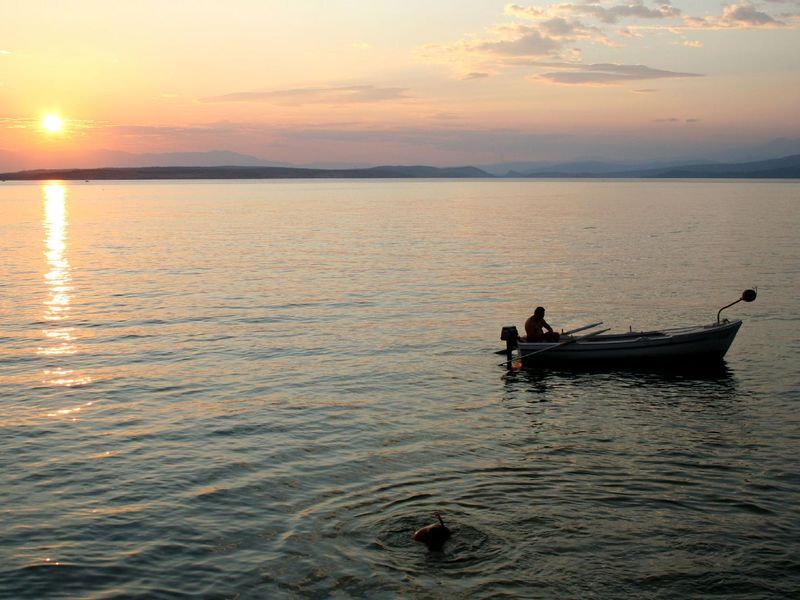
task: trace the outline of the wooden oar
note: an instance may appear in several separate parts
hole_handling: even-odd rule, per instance
[[[601,322],[599,322],[588,325],[571,330],[563,333],[562,335],[570,335],[588,329],[590,329],[603,324],[602,320]]]
[[[603,333],[609,331],[610,327],[597,331],[552,345],[542,349],[529,353],[499,364],[497,366],[505,366],[517,360],[521,360],[551,350],[595,336]]]
[[[596,327],[603,324],[603,321],[587,325],[562,333],[561,335],[570,335],[582,331]],[[507,349],[502,349],[493,352],[496,354],[502,355],[507,353]]]

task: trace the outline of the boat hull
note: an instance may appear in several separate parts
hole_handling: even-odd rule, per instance
[[[742,322],[738,320],[718,324],[612,335],[603,335],[581,338],[563,343],[529,343],[520,341],[517,346],[524,366],[546,363],[577,364],[584,365],[610,363],[639,364],[651,364],[657,366],[663,364],[708,362],[721,361],[733,342]]]

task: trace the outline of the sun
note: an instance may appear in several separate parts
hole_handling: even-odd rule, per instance
[[[63,121],[61,117],[55,114],[51,113],[44,116],[42,120],[42,126],[45,131],[52,133],[57,133],[62,131],[64,125]]]

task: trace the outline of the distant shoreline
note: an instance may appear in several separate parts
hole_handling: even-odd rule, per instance
[[[474,167],[462,167],[442,168],[423,166],[388,166],[358,169],[324,169],[276,167],[217,166],[215,167],[142,167],[120,168],[64,169],[46,169],[0,174],[0,179],[7,181],[34,180],[162,180],[213,179],[322,179],[339,178],[362,179],[409,178],[494,178],[494,176]]]
[[[800,179],[800,154],[776,159],[743,163],[687,165],[652,169],[597,173],[560,171],[556,169],[529,173],[510,172],[504,176],[493,175],[477,167],[382,166],[368,168],[330,169],[292,167],[228,166],[123,167],[79,169],[45,169],[0,173],[0,181],[80,180],[182,180],[205,179],[229,180],[244,179],[396,179],[400,178],[495,179],[513,178],[538,179],[707,179]]]

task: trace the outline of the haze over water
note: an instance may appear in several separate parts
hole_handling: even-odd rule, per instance
[[[800,589],[800,477],[796,464],[800,442],[800,259],[797,248],[798,182],[690,181],[327,181],[16,184],[0,185],[0,525],[0,596],[12,598],[290,598],[297,597],[786,598]],[[745,322],[723,366],[691,373],[512,371],[497,366],[501,326],[521,323],[541,303],[553,327],[569,329],[600,320],[617,331],[713,322],[717,309],[757,284],[760,297],[723,313]],[[438,508],[455,533],[441,553],[430,553],[410,537]]]

